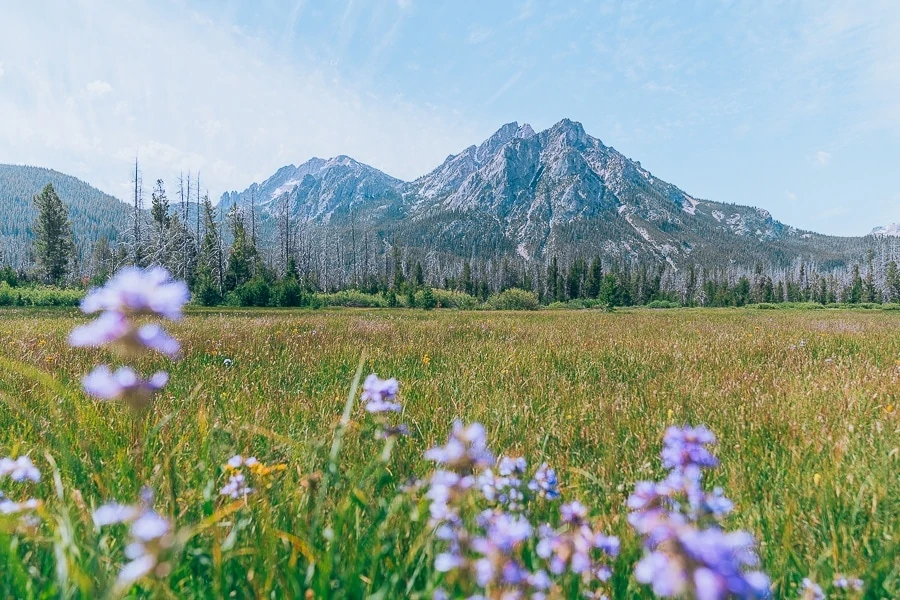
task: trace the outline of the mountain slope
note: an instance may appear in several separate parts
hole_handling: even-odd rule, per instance
[[[12,165],[0,165],[0,257],[0,261],[17,266],[27,265],[30,242],[33,237],[32,227],[37,215],[32,199],[47,183],[51,183],[68,209],[81,261],[89,255],[91,245],[103,235],[114,242],[127,228],[132,214],[128,205],[74,177],[46,168]]]
[[[900,223],[895,223],[884,226],[880,226],[873,229],[870,234],[871,235],[879,237],[900,237]]]
[[[799,258],[838,267],[862,253],[863,238],[836,238],[798,230],[774,220],[766,210],[698,199],[654,176],[640,165],[588,134],[579,123],[566,119],[537,134],[528,124],[508,123],[480,144],[450,156],[433,171],[407,184],[349,158],[313,159],[299,167],[287,166],[261,184],[222,196],[223,206],[256,204],[265,221],[287,208],[294,222],[303,225],[310,235],[326,227],[336,235],[359,228],[388,243],[394,239],[420,252],[476,259],[508,258],[526,263],[545,263],[552,257],[600,256],[620,260],[647,260],[665,263],[676,269],[688,264],[754,266],[757,262],[784,267]]]

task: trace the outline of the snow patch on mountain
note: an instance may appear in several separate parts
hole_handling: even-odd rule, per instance
[[[900,237],[900,223],[894,223],[888,225],[876,227],[871,231],[870,235],[877,237]]]
[[[682,210],[687,213],[691,215],[696,215],[696,208],[699,203],[697,200],[685,194],[684,197],[684,201],[682,205]]]

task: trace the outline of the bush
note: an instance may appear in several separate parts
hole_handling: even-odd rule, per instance
[[[466,293],[457,291],[438,289],[433,289],[432,292],[438,308],[445,308],[465,310],[471,310],[477,308],[479,304],[478,299]]]
[[[667,309],[682,308],[680,303],[667,300],[654,300],[646,304],[646,308],[655,309]]]
[[[358,290],[348,289],[329,294],[317,294],[316,297],[325,306],[361,307],[362,308],[384,308],[388,306],[388,301],[384,298],[378,295],[368,294]]]
[[[193,301],[201,306],[215,306],[221,303],[222,297],[217,286],[210,280],[206,279],[199,282],[193,296]]]
[[[537,295],[533,292],[524,290],[517,288],[511,288],[487,299],[486,307],[492,310],[537,310],[539,307],[539,301]]]
[[[85,294],[82,290],[72,289],[64,289],[45,286],[12,288],[6,281],[1,281],[0,286],[0,306],[34,307],[77,306]]]
[[[432,310],[438,305],[433,291],[431,287],[426,287],[416,292],[415,297],[415,303],[417,307],[427,310]]]
[[[236,288],[228,294],[227,304],[235,306],[246,307],[264,307],[269,306],[271,298],[271,289],[268,283],[264,280],[260,278],[254,278]]]
[[[298,281],[292,278],[287,278],[276,284],[274,292],[274,302],[276,306],[283,307],[297,307],[309,304],[304,297],[303,291]]]

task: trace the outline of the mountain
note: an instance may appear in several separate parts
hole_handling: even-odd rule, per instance
[[[314,221],[325,223],[348,216],[354,211],[376,212],[399,200],[399,191],[404,182],[346,156],[339,156],[329,159],[313,158],[299,166],[290,165],[282,168],[261,184],[254,184],[242,193],[233,192],[224,194],[220,201],[220,208],[226,211],[236,204],[244,206],[256,205],[264,214],[275,215],[282,211],[286,202],[292,216],[305,222]]]
[[[900,237],[900,224],[896,223],[884,226],[880,226],[875,228],[871,231],[870,235],[878,237]]]
[[[81,263],[89,256],[92,244],[102,236],[114,241],[127,229],[132,213],[128,205],[76,178],[50,169],[37,167],[0,164],[0,262],[17,266],[27,266],[31,262],[29,258],[30,242],[33,237],[32,229],[37,213],[33,204],[33,196],[41,191],[47,183],[51,183],[68,209]]]
[[[263,183],[222,196],[222,207],[256,205],[264,222],[271,222],[287,208],[291,219],[312,238],[327,227],[333,237],[362,234],[381,240],[380,247],[387,248],[396,239],[403,246],[435,257],[491,260],[505,258],[528,264],[544,264],[553,256],[565,258],[599,256],[616,260],[651,260],[677,269],[689,264],[712,266],[738,264],[749,268],[758,263],[784,268],[800,258],[829,268],[843,266],[863,253],[864,238],[838,238],[796,229],[776,221],[763,209],[699,199],[660,179],[634,161],[586,133],[581,124],[565,118],[550,128],[536,133],[529,124],[507,123],[486,140],[449,157],[433,171],[406,183],[344,156],[328,160],[313,159],[297,167],[287,165]]]

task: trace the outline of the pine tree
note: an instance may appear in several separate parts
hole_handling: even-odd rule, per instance
[[[169,230],[171,223],[171,219],[169,213],[169,202],[165,191],[164,182],[159,178],[151,195],[151,216],[154,226],[154,235],[155,239],[153,244],[154,250],[153,262],[162,265],[168,266],[169,257],[168,254]]]
[[[603,278],[602,265],[600,257],[595,257],[590,264],[585,286],[585,292],[587,297],[593,299],[598,297]]]
[[[109,278],[113,269],[113,254],[107,237],[103,236],[95,243],[92,253],[90,274],[92,284],[96,286],[103,285]]]
[[[195,277],[195,294],[202,305],[214,305],[221,301],[221,296],[223,289],[223,282],[222,263],[220,255],[221,242],[215,216],[215,210],[206,194],[203,199],[202,210],[203,215],[204,231]]]
[[[887,266],[886,270],[885,281],[886,291],[890,301],[895,303],[900,302],[900,271],[896,262],[894,261],[890,261]]]
[[[69,261],[75,250],[75,246],[67,209],[60,199],[52,185],[48,183],[38,195],[34,196],[34,202],[39,212],[34,228],[35,234],[34,246],[38,267],[42,278],[45,282],[55,285],[62,285],[69,271]]]
[[[251,270],[256,261],[255,250],[248,238],[243,218],[236,204],[229,214],[229,220],[231,227],[233,240],[225,276],[225,289],[230,291],[248,281],[252,274]]]

